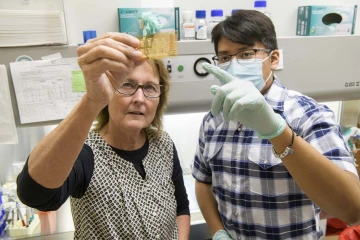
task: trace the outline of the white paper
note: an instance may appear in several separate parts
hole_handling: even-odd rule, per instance
[[[64,44],[68,43],[65,22],[64,12],[53,10],[46,11],[36,10],[6,10],[0,9],[0,47],[27,46],[36,45],[59,44]]]
[[[80,69],[77,63],[77,58],[61,58],[63,59],[49,60],[44,60],[24,62],[18,62],[10,63],[10,67],[17,101],[18,105],[21,123],[29,123],[64,119],[79,101],[84,94],[83,92],[72,92],[71,70],[80,70]]]
[[[62,57],[61,53],[57,52],[59,53],[56,53],[49,55],[41,57],[42,60],[51,60],[58,59],[62,58]]]
[[[0,113],[1,111],[0,118],[0,143],[5,144],[18,144],[18,139],[17,134],[12,105],[10,95],[8,80],[6,67],[4,65],[0,65]]]

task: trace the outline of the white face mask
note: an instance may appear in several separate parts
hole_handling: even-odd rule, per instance
[[[269,75],[266,79],[264,82],[264,80],[262,68],[262,63],[268,59],[271,56],[272,52],[264,59],[255,59],[255,62],[248,64],[241,64],[238,62],[247,62],[250,60],[241,60],[235,59],[231,60],[230,66],[228,68],[229,63],[219,64],[218,67],[224,70],[233,76],[239,79],[239,80],[248,81],[252,82],[256,88],[260,91],[263,89],[267,82],[270,78],[272,74],[272,70]]]

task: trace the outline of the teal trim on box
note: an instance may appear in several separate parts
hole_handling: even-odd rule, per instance
[[[354,16],[352,25],[353,27],[351,33],[353,35],[355,31],[355,26],[357,15],[357,5],[355,5],[354,8]]]

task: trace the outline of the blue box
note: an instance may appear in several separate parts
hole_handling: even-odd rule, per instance
[[[313,36],[336,35],[350,35],[354,34],[355,25],[357,10],[357,5],[315,5],[313,6],[302,6],[298,7],[297,26],[296,35],[305,36]]]

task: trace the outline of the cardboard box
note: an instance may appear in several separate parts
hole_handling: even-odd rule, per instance
[[[173,56],[177,54],[177,41],[180,40],[179,13],[179,7],[173,8],[118,8],[119,27],[119,31],[137,37],[141,42],[141,49],[146,56],[157,57]]]
[[[350,35],[354,34],[355,25],[357,10],[357,5],[317,5],[315,6],[302,6],[298,7],[297,26],[296,35],[305,36],[313,36],[336,35]]]

